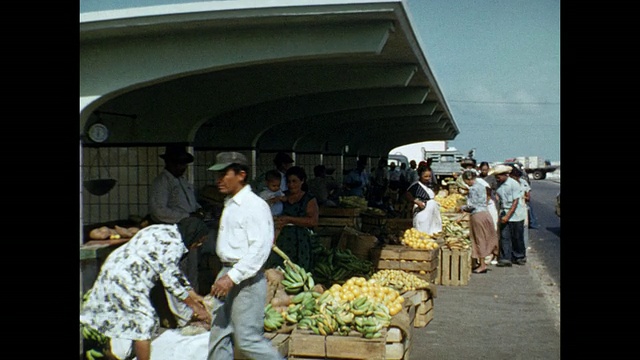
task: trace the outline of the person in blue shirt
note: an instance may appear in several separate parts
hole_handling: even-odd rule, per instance
[[[509,175],[513,167],[501,164],[495,167],[492,173],[496,178],[498,185],[496,192],[500,201],[499,209],[500,252],[498,263],[495,265],[500,267],[511,266],[514,262],[519,265],[526,265],[526,249],[524,241],[524,223],[526,216],[526,208],[520,204],[520,200],[523,190],[521,185]]]

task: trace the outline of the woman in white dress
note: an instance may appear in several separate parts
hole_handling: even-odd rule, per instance
[[[413,203],[413,227],[420,231],[424,232],[430,235],[442,232],[442,220],[440,210],[440,206],[435,200],[435,192],[430,188],[432,176],[432,172],[430,168],[426,166],[420,166],[417,171],[419,177],[417,181],[410,185],[405,194],[405,196],[409,202]]]

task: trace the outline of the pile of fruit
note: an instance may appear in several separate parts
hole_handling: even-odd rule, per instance
[[[433,250],[438,248],[439,246],[433,237],[426,233],[418,230],[413,227],[406,230],[405,231],[400,239],[401,243],[412,248],[426,250]]]
[[[456,207],[460,205],[462,200],[465,200],[465,198],[462,194],[455,192],[456,193],[449,194],[445,196],[438,195],[433,199],[440,204],[440,212],[455,212]]]
[[[445,246],[451,249],[467,249],[470,247],[471,241],[469,236],[470,230],[466,221],[460,222],[452,221],[446,215],[443,219],[443,233],[445,242]]]
[[[276,331],[285,326],[295,326],[301,329],[308,329],[319,335],[329,335],[336,334],[345,336],[356,330],[365,338],[377,338],[382,336],[381,330],[390,325],[391,317],[402,310],[404,299],[397,290],[390,287],[381,285],[376,279],[367,280],[363,277],[352,277],[345,281],[344,285],[334,284],[327,291],[317,285],[313,289],[287,295],[284,303],[281,302],[282,294],[278,295],[269,303],[265,307],[264,329],[271,332]],[[277,298],[277,304],[272,303]]]
[[[362,197],[356,196],[339,196],[339,205],[344,207],[351,208],[360,208],[361,210],[365,210],[368,208],[368,204],[366,199]]]
[[[371,278],[376,280],[381,285],[390,287],[396,290],[401,294],[407,291],[422,289],[429,289],[430,285],[429,282],[415,275],[403,270],[395,269],[382,269],[373,274]]]

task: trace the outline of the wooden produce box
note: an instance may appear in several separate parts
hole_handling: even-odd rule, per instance
[[[471,253],[471,248],[465,249],[450,249],[445,246],[440,248],[439,264],[435,283],[439,285],[452,286],[461,286],[468,285],[472,270]]]
[[[364,359],[386,359],[386,347],[387,329],[382,329],[382,337],[375,339],[366,339],[358,331],[352,331],[350,335],[346,336],[336,335],[317,335],[309,330],[304,330],[296,328],[291,334],[289,344],[288,359]]]
[[[283,357],[287,357],[289,350],[290,334],[286,334],[273,332],[264,332],[264,337],[270,340],[272,345],[274,346]],[[246,360],[250,359],[243,354],[239,349],[235,348],[234,355],[234,360]]]
[[[368,260],[370,259],[370,252],[377,244],[378,240],[375,236],[365,233],[364,233],[352,228],[345,227],[342,234],[339,244],[345,244],[345,248],[350,250],[355,256],[361,259]]]
[[[405,299],[405,303],[410,307],[415,307],[415,316],[412,322],[414,327],[420,328],[425,326],[432,321],[434,312],[433,311],[433,299],[434,297],[432,292],[427,290],[414,290],[412,291],[408,291],[402,294]]]
[[[360,228],[360,208],[351,208],[329,207],[319,207],[319,218],[318,227],[335,227],[342,228],[346,226],[358,229]]]
[[[404,245],[386,245],[379,248],[373,248],[371,251],[371,260],[376,268],[376,270],[389,269],[404,270],[425,280],[431,283],[435,281],[438,271],[440,250],[428,250],[414,249]]]

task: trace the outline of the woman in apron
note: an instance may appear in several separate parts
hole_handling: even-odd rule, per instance
[[[424,232],[430,235],[442,232],[442,220],[440,212],[440,205],[434,200],[435,196],[434,191],[430,188],[432,176],[432,172],[430,168],[426,166],[420,166],[417,171],[419,176],[418,180],[409,186],[405,194],[406,199],[413,203],[413,227],[420,231]]]

